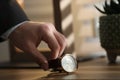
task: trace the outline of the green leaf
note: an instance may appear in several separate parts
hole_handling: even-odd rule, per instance
[[[120,0],[116,0],[119,2],[117,4],[114,0],[110,0],[110,4],[107,3],[107,0],[105,0],[105,4],[103,6],[104,11],[103,11],[97,7],[95,5],[95,8],[99,11],[104,14],[110,15],[115,14],[120,14]]]

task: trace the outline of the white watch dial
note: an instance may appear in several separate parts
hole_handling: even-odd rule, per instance
[[[77,63],[76,59],[71,55],[73,54],[66,54],[61,60],[61,64],[64,70],[68,72],[72,72],[76,70],[77,68]]]

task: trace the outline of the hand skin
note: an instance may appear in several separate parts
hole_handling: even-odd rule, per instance
[[[9,38],[14,45],[25,52],[26,53],[28,53],[33,56],[35,60],[44,70],[48,70],[48,62],[46,58],[47,57],[45,57],[41,54],[40,53],[37,49],[37,47],[40,43],[41,41],[45,41],[48,45],[48,46],[51,50],[50,60],[51,59],[55,59],[61,56],[66,46],[66,41],[64,36],[56,30],[53,24],[49,23],[45,23],[35,22],[34,22],[31,21],[27,22],[23,24],[16,29],[10,34]]]

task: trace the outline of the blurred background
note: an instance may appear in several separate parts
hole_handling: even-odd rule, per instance
[[[24,10],[30,19],[34,21],[46,22],[50,22],[56,25],[56,27],[61,27],[57,29],[63,32],[62,33],[66,36],[69,48],[64,51],[67,53],[71,53],[76,55],[80,57],[81,58],[91,57],[104,55],[105,57],[105,50],[100,46],[99,35],[99,17],[103,14],[101,14],[95,9],[94,5],[101,7],[100,5],[103,4],[104,0],[62,0],[58,3],[59,5],[59,6],[58,10],[55,4],[55,0],[22,0],[18,0],[21,5],[22,3],[22,6]],[[24,62],[25,60],[29,61],[28,57],[25,57],[27,56],[23,54],[19,54],[19,52],[24,53],[19,50],[19,49],[13,47],[15,46],[11,45],[9,41],[5,41],[5,42],[0,43],[0,61],[1,63],[5,62],[16,61],[22,61]],[[43,42],[39,45],[38,49],[43,52],[48,51],[49,51],[49,49],[45,43]],[[60,1],[58,0],[56,0],[56,1]],[[56,24],[59,23],[61,24]],[[54,1],[54,3],[52,2]],[[59,9],[60,7],[60,11]],[[60,13],[62,14],[59,14]],[[21,60],[18,60],[19,59]]]

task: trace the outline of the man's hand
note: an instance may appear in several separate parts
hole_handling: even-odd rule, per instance
[[[54,25],[50,24],[51,23],[47,23],[31,22],[27,22],[23,24],[16,29],[10,34],[9,38],[14,45],[22,50],[27,53],[30,53],[34,58],[37,63],[40,64],[43,69],[46,70],[48,69],[48,62],[46,58],[41,54],[40,53],[37,49],[37,47],[40,43],[41,41],[45,41],[48,45],[51,50],[51,54],[50,59],[55,59],[61,56],[66,46],[66,44],[65,37],[55,29]]]

